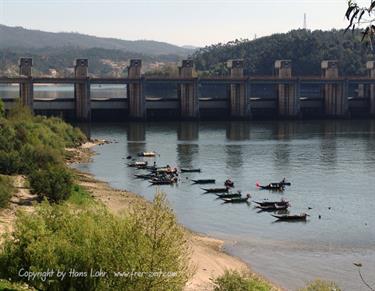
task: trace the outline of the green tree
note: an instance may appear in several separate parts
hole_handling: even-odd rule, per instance
[[[67,199],[70,195],[72,190],[73,184],[73,177],[71,173],[68,169],[62,165],[51,165],[46,164],[43,168],[35,169],[30,173],[29,177],[30,185],[32,189],[32,192],[37,194],[41,198],[46,197],[49,201],[54,202],[59,202]]]
[[[157,194],[154,203],[148,207],[138,208],[124,216],[113,216],[103,205],[96,203],[82,204],[78,205],[67,203],[52,205],[45,201],[32,213],[20,213],[16,221],[14,232],[5,238],[5,242],[1,245],[0,262],[0,276],[6,279],[10,278],[13,282],[25,282],[39,290],[173,290],[182,290],[189,276],[187,256],[188,250],[182,228],[176,223],[176,219],[167,204],[163,195]],[[67,276],[62,280],[56,277],[56,273],[44,281],[39,276],[31,280],[18,275],[21,269],[27,271],[63,270],[68,272],[72,269],[78,272],[87,272],[87,276]],[[107,272],[105,276],[95,277],[90,276],[91,270]],[[171,272],[168,277],[167,272]]]

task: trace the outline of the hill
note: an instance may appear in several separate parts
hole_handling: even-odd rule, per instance
[[[20,27],[11,27],[3,25],[0,25],[0,49],[10,48],[27,49],[38,49],[48,47],[52,48],[75,47],[82,49],[97,48],[101,48],[111,50],[118,50],[130,52],[136,52],[142,54],[155,56],[158,55],[167,55],[171,54],[185,57],[193,51],[192,49],[181,47],[167,43],[148,40],[139,40],[133,41],[110,38],[106,38],[87,35],[76,33],[63,32],[59,33],[46,32],[37,30],[31,30]]]
[[[278,34],[260,38],[251,41],[247,40],[238,40],[223,44],[216,44],[197,50],[193,55],[198,70],[204,71],[204,74],[215,75],[227,74],[227,70],[225,64],[227,60],[232,59],[241,58],[245,60],[245,74],[271,75],[273,72],[274,61],[278,59],[290,59],[293,63],[293,74],[298,75],[321,75],[320,64],[323,59],[337,59],[340,63],[340,70],[342,74],[353,75],[365,74],[365,64],[371,55],[371,49],[361,42],[361,35],[359,31],[345,33],[341,30],[324,31],[318,30],[314,31],[304,30],[294,30],[288,33]]]

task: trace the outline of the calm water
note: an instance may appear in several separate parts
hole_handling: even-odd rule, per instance
[[[133,191],[149,199],[153,198],[156,188],[150,187],[148,182],[134,178],[135,169],[127,167],[125,157],[146,150],[156,150],[160,155],[156,160],[159,165],[171,164],[180,167],[199,167],[204,171],[200,174],[182,174],[181,182],[176,186],[162,186],[181,223],[193,230],[226,240],[226,250],[250,264],[253,269],[289,290],[303,286],[307,281],[317,277],[337,281],[346,290],[366,290],[359,278],[354,262],[361,262],[364,266],[362,271],[368,282],[375,283],[375,121],[353,121],[250,122],[206,123],[170,123],[92,124],[91,137],[115,140],[119,142],[96,148],[97,154],[92,163],[79,165],[79,169],[95,174],[98,178],[109,182],[112,186]],[[192,185],[190,178],[216,178],[216,186],[221,186],[228,177],[234,180],[236,188],[245,192],[251,192],[254,200],[287,198],[291,203],[293,213],[308,212],[311,216],[307,223],[277,223],[269,213],[258,213],[253,204],[224,205],[211,194],[203,195],[199,186]],[[284,176],[293,183],[284,194],[256,190],[256,181],[263,183],[281,180]]]

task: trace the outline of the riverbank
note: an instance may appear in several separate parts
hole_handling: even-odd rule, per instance
[[[191,252],[190,262],[191,266],[195,271],[193,276],[186,285],[184,291],[203,290],[212,290],[214,286],[212,279],[221,276],[227,270],[233,270],[241,272],[251,272],[250,267],[240,260],[227,254],[222,249],[225,241],[196,234],[187,230]],[[144,205],[148,203],[144,198],[132,192],[115,189],[104,182],[96,180],[92,175],[77,171],[78,183],[88,191],[95,200],[100,201],[110,209],[113,213],[118,214],[129,209],[135,205]],[[275,286],[273,290],[283,290]]]
[[[239,259],[226,254],[223,250],[224,241],[197,234],[187,230],[188,243],[191,251],[190,262],[190,266],[194,273],[184,288],[185,291],[202,290],[213,290],[214,286],[212,280],[224,274],[225,270],[231,270],[249,273],[251,268]],[[101,201],[112,213],[117,214],[130,209],[135,205],[146,206],[149,202],[139,195],[131,192],[112,188],[109,184],[95,179],[91,174],[80,172],[76,170],[76,183],[83,187],[96,201]],[[12,231],[17,211],[21,210],[29,212],[33,211],[37,196],[30,193],[27,181],[23,176],[14,176],[13,179],[16,191],[11,200],[9,207],[0,211],[0,234]],[[74,149],[65,149],[70,153],[67,162],[68,164],[80,162],[89,162],[95,153],[91,150],[95,146],[104,144],[109,142],[99,140],[84,143],[80,148]],[[271,290],[282,290],[279,288],[275,287]]]

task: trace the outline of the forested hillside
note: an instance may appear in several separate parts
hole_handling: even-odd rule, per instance
[[[248,40],[238,40],[223,44],[218,44],[209,46],[196,51],[193,56],[196,62],[197,69],[202,71],[206,74],[210,74],[219,75],[227,73],[225,62],[230,59],[242,58],[245,59],[245,74],[251,74],[268,75],[273,73],[274,61],[278,59],[290,59],[293,63],[293,74],[304,75],[320,75],[320,62],[325,59],[337,59],[340,63],[340,70],[342,74],[352,75],[363,74],[365,71],[365,62],[372,57],[371,53],[371,49],[361,42],[361,33],[358,31],[346,33],[342,30],[322,31],[318,30],[314,31],[304,30],[300,30],[294,30],[285,34],[276,34],[250,41]]]
[[[67,32],[56,33],[27,29],[20,27],[11,27],[0,24],[0,49],[9,48],[15,48],[32,49],[49,47],[51,48],[74,47],[78,47],[82,49],[97,48],[120,50],[130,52],[136,52],[149,55],[166,55],[171,54],[184,56],[192,52],[192,50],[167,43],[149,40],[139,40],[133,41],[111,38],[107,38],[99,37],[77,33]],[[126,35],[126,30],[124,30],[124,35]]]

